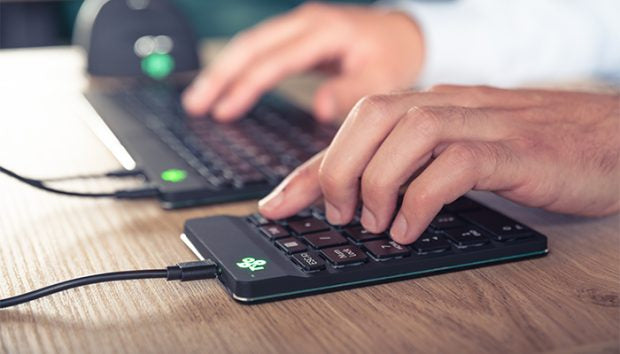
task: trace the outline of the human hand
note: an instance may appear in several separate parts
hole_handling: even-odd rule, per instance
[[[323,195],[328,221],[333,224],[347,224],[352,218],[359,197],[363,202],[361,223],[369,231],[377,233],[387,229],[396,206],[399,189],[413,178],[406,190],[402,205],[389,231],[395,241],[405,244],[415,241],[442,207],[470,190],[488,190],[519,203],[558,212],[594,216],[620,212],[620,95],[534,90],[504,90],[487,87],[437,86],[428,92],[368,96],[357,103],[328,148],[295,170],[268,196],[259,202],[260,212],[268,218],[276,219],[293,215]]]
[[[281,80],[290,75],[312,69],[324,70],[331,77],[316,91],[313,110],[320,121],[330,121],[346,114],[358,99],[369,94],[407,88],[413,84],[420,69],[422,61],[422,36],[416,24],[405,14],[370,7],[308,3],[282,16],[276,17],[236,36],[211,65],[204,70],[184,94],[183,103],[189,114],[200,115],[210,111],[219,121],[231,121],[245,113],[263,93],[273,87]]]

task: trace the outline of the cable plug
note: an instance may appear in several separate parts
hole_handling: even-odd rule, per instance
[[[210,260],[206,260],[202,261],[197,261],[180,263],[174,266],[167,266],[167,280],[173,280],[188,281],[206,279],[216,278],[219,273],[219,270],[216,263]]]

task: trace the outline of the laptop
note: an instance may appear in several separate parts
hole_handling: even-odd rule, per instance
[[[148,81],[112,89],[92,88],[83,93],[96,113],[87,123],[95,133],[110,149],[125,168],[140,170],[148,183],[158,189],[160,203],[164,208],[169,209],[258,198],[264,196],[298,165],[328,146],[336,131],[335,126],[318,124],[309,113],[274,93],[267,94],[241,119],[233,123],[218,123],[209,117],[188,117],[179,102],[183,86],[165,82]]]

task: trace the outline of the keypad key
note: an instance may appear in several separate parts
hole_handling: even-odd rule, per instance
[[[347,239],[335,231],[326,231],[317,233],[309,234],[303,237],[307,243],[316,248],[323,248],[336,246],[340,245],[347,244]]]
[[[446,250],[450,249],[451,246],[447,239],[443,235],[425,233],[412,244],[413,249],[419,253],[442,252]]]
[[[411,251],[408,247],[401,245],[391,240],[377,240],[364,243],[364,248],[366,248],[375,259],[383,260],[398,257],[404,257],[410,255]]]
[[[289,233],[283,226],[279,225],[272,224],[270,225],[266,225],[259,228],[262,234],[269,238],[269,239],[273,240],[289,236]]]
[[[359,243],[385,238],[388,236],[384,233],[378,234],[371,233],[362,227],[360,226],[358,227],[349,227],[344,230],[347,236],[351,238],[354,242]]]
[[[533,235],[533,231],[521,224],[503,215],[488,209],[477,211],[464,213],[460,215],[465,219],[487,231],[498,241],[507,241],[521,238],[525,238]]]
[[[488,237],[479,229],[476,227],[461,227],[463,228],[448,229],[443,231],[458,247],[462,247],[479,246],[484,244],[489,241]]]
[[[313,218],[306,219],[296,220],[289,222],[289,227],[295,232],[299,234],[305,234],[327,230],[329,229],[328,224],[321,220]]]
[[[444,209],[451,212],[458,212],[478,209],[482,208],[478,203],[466,197],[461,197],[453,202],[444,206]]]
[[[291,237],[287,238],[285,238],[277,240],[276,243],[277,246],[289,254],[301,252],[306,250],[307,248],[301,241],[295,238]]]
[[[458,218],[454,214],[443,212],[437,215],[432,221],[430,225],[433,229],[439,230],[458,227],[464,226],[464,222]]]
[[[252,223],[257,226],[263,226],[271,223],[271,221],[262,216],[260,213],[255,213],[253,214],[249,215],[247,219]]]
[[[367,256],[359,247],[351,245],[346,246],[340,246],[331,248],[323,249],[321,252],[324,257],[331,263],[335,266],[340,266],[356,264],[360,264],[366,261]]]
[[[325,261],[319,256],[313,252],[303,252],[295,254],[291,257],[294,262],[300,266],[306,271],[316,271],[321,270],[325,268]]]

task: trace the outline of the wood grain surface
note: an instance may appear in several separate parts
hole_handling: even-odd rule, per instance
[[[0,311],[0,353],[72,352],[83,353],[279,352],[288,353],[349,352],[499,352],[512,353],[542,351],[584,353],[620,352],[620,216],[592,219],[553,214],[512,204],[490,194],[478,193],[473,196],[548,235],[551,255],[538,259],[247,307],[234,302],[216,281],[173,283],[157,280],[101,284],[65,292],[18,307]],[[160,267],[195,258],[177,238],[187,218],[225,213],[243,215],[255,210],[255,201],[164,212],[156,202],[77,199],[47,194],[0,175],[0,297],[5,297],[77,276],[108,271]],[[85,85],[82,56],[75,48],[0,51],[0,164],[32,176],[55,176],[103,171],[121,166],[87,128],[80,116],[89,113],[79,92]],[[72,188],[99,189],[119,187],[119,181],[90,181],[66,184]]]

